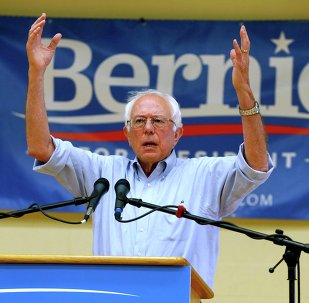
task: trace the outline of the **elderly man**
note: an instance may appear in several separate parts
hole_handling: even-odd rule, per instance
[[[55,176],[59,182],[76,196],[88,195],[92,192],[94,182],[101,177],[105,177],[113,186],[119,179],[126,178],[132,187],[129,196],[160,205],[183,203],[190,213],[216,220],[231,214],[238,206],[244,197],[267,179],[272,170],[272,164],[267,152],[266,139],[258,105],[254,98],[250,87],[248,74],[250,42],[244,25],[240,28],[241,48],[235,39],[230,55],[233,65],[232,81],[238,97],[243,129],[244,143],[240,145],[238,155],[234,157],[206,157],[187,159],[177,159],[174,149],[183,132],[179,105],[173,97],[154,90],[142,91],[132,95],[126,107],[124,132],[136,156],[134,160],[118,156],[101,156],[75,147],[69,142],[54,138],[50,134],[44,100],[44,73],[62,36],[58,32],[47,47],[42,44],[41,39],[42,31],[46,21],[46,15],[42,14],[30,28],[27,46],[27,52],[29,63],[29,81],[26,112],[26,120],[28,153],[36,159],[34,170]],[[121,224],[114,219],[114,210],[115,192],[109,191],[102,199],[93,217],[94,241],[94,255],[145,256],[182,256],[188,259],[207,283],[212,287],[218,252],[218,229],[210,226],[202,226],[188,220],[180,220],[174,216],[160,213],[153,214],[129,224]],[[123,212],[123,217],[132,218],[148,211],[128,205]]]

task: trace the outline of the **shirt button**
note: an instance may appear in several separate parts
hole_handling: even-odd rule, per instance
[[[140,228],[139,231],[142,232],[144,231],[144,228]]]
[[[141,256],[141,252],[138,252],[137,255],[140,256]]]
[[[147,183],[147,186],[150,187],[151,185],[151,183]]]

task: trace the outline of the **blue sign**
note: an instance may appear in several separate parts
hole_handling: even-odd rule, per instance
[[[0,264],[0,301],[7,303],[17,303],[24,302],[39,303],[43,302],[47,303],[51,302],[64,303],[68,302],[83,303],[87,302],[98,303],[143,303],[166,302],[190,302],[190,280],[191,270],[190,266],[149,266],[127,265],[108,265],[54,264]]]
[[[124,105],[129,91],[147,88],[154,88],[174,95],[181,105],[184,125],[184,136],[175,148],[178,157],[226,156],[235,154],[243,139],[236,95],[231,82],[231,64],[229,56],[233,38],[239,39],[240,23],[235,21],[179,21],[64,19],[47,19],[43,34],[46,44],[55,33],[61,32],[63,36],[54,59],[46,72],[45,85],[46,105],[51,130],[54,136],[71,141],[76,146],[104,155],[114,154],[134,157],[122,133]],[[250,60],[250,79],[255,97],[260,103],[269,142],[269,152],[277,168],[268,181],[255,191],[246,197],[234,216],[246,218],[268,218],[309,219],[309,183],[307,179],[309,167],[309,22],[251,21],[245,23],[251,41]],[[34,202],[45,204],[72,198],[52,177],[32,172],[33,161],[26,153],[25,124],[24,120],[27,85],[27,61],[25,47],[29,28],[35,19],[30,18],[0,17],[0,79],[1,125],[0,140],[1,144],[0,205],[2,209],[24,209]],[[81,211],[83,206],[63,209],[70,211]]]

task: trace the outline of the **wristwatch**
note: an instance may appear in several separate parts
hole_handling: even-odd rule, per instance
[[[249,116],[254,115],[260,113],[259,103],[256,101],[255,100],[254,107],[250,109],[244,110],[240,108],[239,107],[239,112],[241,116]]]

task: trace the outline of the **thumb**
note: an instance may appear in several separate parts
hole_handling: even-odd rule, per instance
[[[62,37],[63,36],[59,33],[57,33],[52,39],[48,47],[49,48],[52,50],[55,50],[60,41]]]

